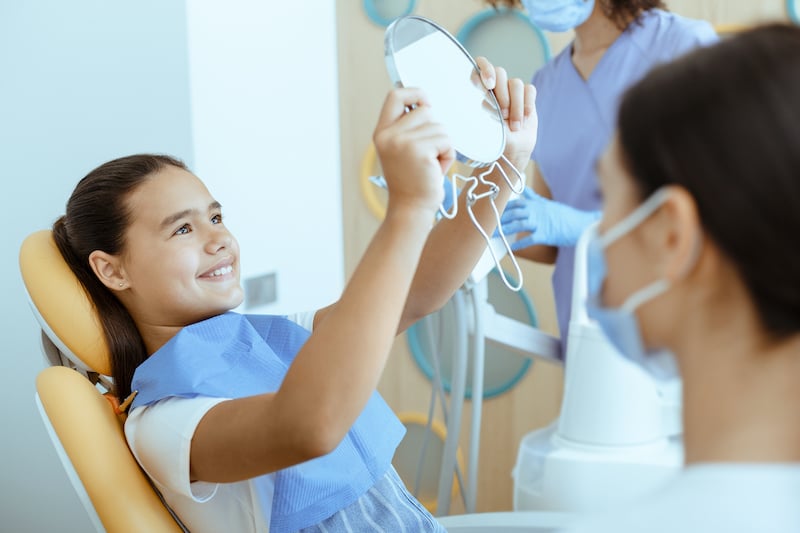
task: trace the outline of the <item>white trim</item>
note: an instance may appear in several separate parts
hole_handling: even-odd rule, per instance
[[[58,457],[73,488],[87,513],[89,520],[94,526],[96,531],[100,533],[105,533],[105,529],[84,486],[50,421],[46,411],[42,404],[38,392],[35,396],[36,403],[47,433],[52,443]]]
[[[569,525],[575,519],[574,515],[566,512],[544,511],[515,511],[511,512],[502,512],[482,513],[437,517],[437,521],[445,527],[449,533],[545,533],[552,532]]]

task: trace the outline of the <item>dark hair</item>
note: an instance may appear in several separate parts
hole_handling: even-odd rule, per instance
[[[652,9],[667,9],[665,3],[661,0],[597,0],[600,4],[601,8],[606,16],[616,24],[619,29],[623,30],[632,22],[638,19],[641,14]],[[485,0],[495,8],[504,7],[522,9],[523,7],[521,0]]]
[[[114,255],[119,254],[125,247],[125,233],[131,221],[131,215],[126,202],[129,195],[152,174],[168,166],[186,169],[185,164],[179,160],[165,155],[139,154],[112,160],[94,169],[78,183],[67,203],[65,215],[60,217],[53,225],[54,239],[62,255],[87,292],[97,312],[110,352],[115,395],[124,400],[129,394],[134,371],[147,357],[143,340],[130,314],[113,293],[99,281],[89,264],[89,254],[98,249]]]
[[[778,338],[800,331],[800,247],[796,245],[800,231],[800,27],[776,24],[750,30],[705,49],[699,49],[670,64],[656,68],[624,95],[619,112],[618,127],[624,159],[644,198],[663,185],[676,183],[689,191],[696,203],[704,230],[736,266],[757,307],[765,328]]]

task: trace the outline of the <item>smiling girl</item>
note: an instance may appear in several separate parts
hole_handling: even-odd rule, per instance
[[[443,531],[429,513],[408,493],[390,463],[404,429],[375,389],[396,335],[417,320],[444,305],[465,279],[486,245],[466,215],[432,225],[442,197],[441,179],[456,155],[442,126],[435,123],[424,95],[417,89],[397,89],[388,94],[373,137],[390,192],[386,215],[337,303],[316,311],[283,317],[241,315],[230,311],[242,302],[238,243],[225,225],[221,207],[201,181],[178,160],[162,155],[135,155],[104,163],[79,182],[53,232],[59,249],[90,295],[100,317],[111,352],[116,395],[122,399],[137,391],[124,429],[132,452],[170,505],[192,531]],[[515,126],[507,131],[506,157],[521,169],[527,164],[536,136],[535,91],[518,80],[507,80],[503,71],[483,66],[487,87],[502,79],[494,91]],[[473,207],[484,227],[493,228],[494,214],[488,205]],[[510,193],[504,179],[494,177],[501,191],[496,199],[501,209]]]

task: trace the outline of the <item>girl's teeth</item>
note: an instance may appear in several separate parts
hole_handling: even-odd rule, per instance
[[[210,277],[220,276],[228,273],[232,272],[233,268],[232,266],[228,266],[214,271],[210,274]]]

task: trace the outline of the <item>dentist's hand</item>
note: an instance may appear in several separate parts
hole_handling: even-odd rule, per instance
[[[536,90],[534,86],[517,78],[509,79],[505,69],[492,65],[485,57],[477,57],[476,60],[484,86],[493,91],[498,102],[506,127],[506,146],[504,154],[520,171],[524,170],[528,163],[536,142],[538,127],[538,118],[535,105],[536,95]]]
[[[592,223],[600,218],[601,213],[597,211],[582,211],[539,195],[526,186],[522,197],[509,201],[501,217],[501,225],[503,233],[508,236],[522,232],[530,233],[510,245],[513,251],[536,245],[565,246],[574,246],[585,229]]]

